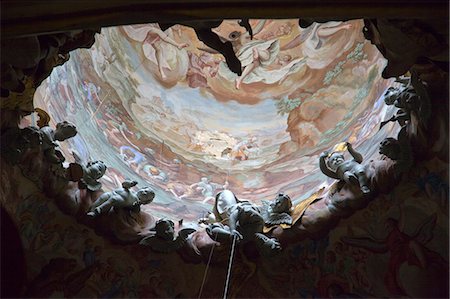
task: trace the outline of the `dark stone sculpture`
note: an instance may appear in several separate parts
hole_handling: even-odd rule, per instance
[[[354,159],[350,160],[345,160],[344,155],[338,152],[334,152],[330,154],[326,151],[321,154],[319,164],[322,173],[329,177],[340,180],[342,180],[351,185],[358,185],[363,193],[369,193],[370,189],[368,185],[368,181],[365,168],[362,164],[363,158],[361,154],[355,151],[350,143],[346,142],[345,144],[347,149]]]
[[[438,66],[447,64],[448,69],[448,20],[434,19],[420,20],[398,19],[364,19],[365,26],[363,31],[365,38],[371,41],[379,50],[387,60],[387,65],[381,74],[383,78],[397,77],[403,75],[415,64],[421,61],[428,61]]]
[[[90,48],[95,41],[94,36],[98,29],[91,30],[87,29],[60,33],[16,38],[2,39],[1,50],[1,83],[0,87],[1,93],[1,97],[9,97],[11,92],[16,93],[24,93],[28,90],[37,88],[43,80],[47,78],[55,67],[64,63],[69,59],[69,52],[78,48]],[[26,101],[32,102],[32,97],[27,97]],[[32,109],[26,112],[31,113]]]
[[[95,217],[99,215],[104,213],[108,213],[112,208],[119,208],[132,210],[134,212],[140,212],[140,205],[147,204],[151,203],[155,197],[155,193],[151,189],[150,187],[145,187],[140,189],[136,192],[130,190],[130,188],[137,185],[137,182],[133,181],[124,181],[122,184],[122,188],[116,189],[112,191],[103,193],[92,205],[87,215],[91,217]]]
[[[24,154],[28,149],[37,148],[42,144],[42,139],[41,134],[38,128],[30,126],[22,129],[16,128],[8,128],[1,136],[0,147],[0,151],[1,155],[5,158],[5,160],[12,164],[16,164],[20,162]]]
[[[293,220],[291,216],[292,202],[289,196],[280,192],[272,202],[263,201],[264,206],[262,214],[264,221],[267,226],[271,226],[283,224],[292,225]]]
[[[399,109],[395,115],[380,124],[380,129],[389,122],[393,122],[397,121],[402,127],[411,120],[411,114],[414,114],[423,123],[427,122],[431,114],[430,101],[425,87],[416,74],[412,72],[409,82],[402,88],[398,88],[390,87],[386,92],[384,96],[384,100],[387,105],[393,105]]]
[[[220,223],[214,223],[207,228],[207,232],[211,238],[220,242],[228,242],[233,238],[243,243],[254,241],[260,253],[266,256],[272,255],[281,250],[280,243],[274,238],[269,238],[263,234],[264,221],[259,208],[255,205],[247,201],[240,201],[230,190],[223,190],[216,195],[216,200],[214,210],[214,215],[217,221],[222,221],[228,218],[227,225]]]
[[[173,221],[164,218],[158,220],[155,225],[155,227],[151,231],[155,233],[142,239],[140,242],[141,245],[149,246],[153,250],[157,252],[167,253],[175,251],[183,247],[186,243],[187,237],[196,230],[188,228],[183,229],[178,232],[178,236],[176,236],[175,231],[175,226]]]
[[[396,162],[396,171],[401,172],[408,170],[413,164],[413,157],[411,147],[406,132],[406,127],[403,127],[398,134],[397,139],[390,137],[384,139],[380,144],[379,153],[387,157]]]
[[[77,133],[76,127],[72,124],[66,121],[64,121],[57,124],[55,129],[53,129],[48,126],[43,126],[40,130],[42,137],[42,144],[41,148],[43,153],[47,160],[51,163],[61,163],[65,161],[65,159],[60,152],[56,150],[57,145],[56,141],[63,141],[70,138],[74,137]]]

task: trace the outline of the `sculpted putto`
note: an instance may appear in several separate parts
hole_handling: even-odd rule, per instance
[[[268,256],[275,253],[281,249],[280,243],[274,238],[269,238],[263,234],[264,221],[259,208],[253,204],[247,201],[241,201],[229,190],[223,190],[216,195],[215,205],[213,210],[214,216],[214,220],[219,222],[214,223],[208,227],[207,231],[211,238],[220,242],[226,242],[233,238],[244,243],[254,241],[257,247],[262,254]],[[224,225],[218,221],[228,223]]]
[[[107,168],[103,161],[93,161],[92,162],[88,162],[84,168],[83,166],[83,177],[80,181],[79,187],[83,189],[87,189],[91,191],[96,191],[101,189],[102,185],[98,180],[105,174]]]
[[[196,230],[188,228],[180,230],[177,237],[175,231],[175,226],[173,221],[164,218],[158,220],[155,225],[155,227],[151,230],[153,234],[142,239],[140,242],[141,245],[149,246],[153,250],[157,252],[161,252],[166,253],[170,252],[175,251],[183,247],[189,234],[193,233]]]
[[[57,124],[55,129],[50,128],[49,126],[45,126],[40,129],[41,134],[42,138],[42,143],[41,148],[47,160],[52,163],[62,163],[65,159],[60,152],[55,149],[58,145],[57,141],[63,141],[73,137],[77,134],[77,130],[75,126],[67,121],[64,121]]]
[[[292,225],[291,211],[292,207],[292,202],[289,196],[280,192],[272,202],[263,201],[264,207],[262,214],[265,224],[269,226],[284,224]]]
[[[148,204],[152,202],[155,196],[154,191],[149,187],[145,187],[138,190],[137,192],[130,190],[130,188],[137,185],[137,181],[124,181],[122,184],[122,188],[116,189],[112,191],[103,193],[93,204],[90,209],[90,211],[86,214],[91,217],[95,217],[99,215],[104,213],[108,213],[112,208],[122,208],[132,210],[136,212],[140,211],[140,205]]]
[[[410,168],[413,164],[413,157],[411,147],[407,135],[405,126],[398,133],[397,139],[390,137],[386,138],[380,142],[379,153],[383,155],[396,162],[396,169],[399,171],[405,171]]]
[[[84,159],[82,159],[80,155],[76,150],[72,149],[72,154],[74,158],[76,163],[80,164],[83,170],[83,176],[79,182],[79,189],[87,189],[91,191],[97,191],[101,189],[102,185],[98,180],[106,173],[107,167],[103,161],[98,160],[94,161],[90,161],[86,163]]]
[[[39,129],[35,127],[30,126],[22,129],[16,128],[12,128],[8,129],[1,135],[0,144],[0,152],[6,159],[10,163],[15,164],[19,162],[22,158],[24,154],[28,149],[32,149],[37,148],[42,144],[42,138]]]
[[[345,144],[349,153],[352,155],[353,159],[349,160],[345,160],[344,155],[338,152],[334,152],[330,154],[326,151],[320,155],[319,165],[322,173],[329,177],[339,180],[342,180],[349,184],[358,185],[363,193],[369,193],[370,191],[364,165],[362,165],[363,158],[361,154],[355,151],[350,143],[346,142]]]
[[[431,114],[430,101],[426,87],[419,79],[417,73],[416,75],[413,71],[409,80],[398,81],[404,84],[404,86],[399,88],[390,86],[384,95],[385,104],[390,106],[392,105],[398,109],[397,113],[388,120],[381,122],[380,127],[381,128],[389,122],[393,122],[397,121],[402,127],[411,120],[411,114],[415,113],[425,124]]]

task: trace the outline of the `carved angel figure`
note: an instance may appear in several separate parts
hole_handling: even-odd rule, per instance
[[[103,193],[93,204],[90,209],[90,211],[86,214],[91,217],[95,217],[103,213],[107,213],[113,208],[123,208],[132,210],[137,212],[140,211],[140,205],[148,204],[152,202],[155,196],[154,191],[149,187],[145,187],[140,189],[136,192],[130,190],[130,188],[137,185],[137,181],[124,181],[122,184],[122,188],[116,189],[112,191]]]
[[[350,160],[345,160],[344,155],[338,152],[334,152],[330,154],[326,151],[320,155],[319,164],[322,173],[329,177],[339,180],[344,180],[346,183],[354,185],[359,185],[362,192],[365,193],[369,193],[370,189],[368,185],[368,180],[365,172],[365,168],[362,164],[363,158],[361,154],[355,151],[350,143],[345,142],[347,149],[354,159]]]
[[[74,156],[75,162],[81,165],[83,170],[83,176],[79,182],[79,189],[87,189],[91,191],[97,191],[101,189],[102,185],[98,180],[105,174],[107,167],[103,161],[90,161],[86,163],[83,163],[83,159],[80,157],[79,153],[72,149],[72,155]]]
[[[422,122],[426,123],[431,114],[430,100],[425,86],[419,79],[416,73],[412,72],[410,80],[397,80],[405,85],[401,88],[389,87],[384,96],[385,105],[393,105],[399,109],[396,114],[386,121],[381,122],[380,129],[389,122],[393,122],[397,121],[402,127],[411,120],[411,113],[415,112]]]
[[[65,159],[60,152],[55,149],[58,145],[57,141],[64,141],[75,136],[77,132],[76,126],[66,121],[64,121],[56,124],[56,129],[53,129],[48,126],[43,126],[40,130],[42,138],[42,144],[41,148],[45,156],[49,162],[54,163],[62,163]]]
[[[272,202],[263,201],[264,208],[263,209],[262,215],[264,219],[265,224],[271,226],[275,225],[286,224],[291,225],[292,223],[291,210],[292,206],[292,202],[289,196],[280,192]]]
[[[269,238],[263,234],[264,221],[259,208],[255,205],[247,201],[242,201],[237,198],[234,193],[229,190],[223,190],[216,195],[215,205],[213,210],[215,221],[225,222],[227,225],[220,223],[214,223],[207,228],[207,232],[211,238],[220,242],[226,242],[233,238],[243,243],[253,241],[262,254],[267,256],[272,255],[282,249],[280,243],[274,238]]]
[[[411,147],[409,143],[409,140],[406,135],[406,127],[403,127],[398,134],[397,139],[390,137],[388,137],[381,141],[380,144],[379,153],[386,156],[392,160],[397,162],[397,167],[398,171],[405,171],[411,167],[413,163],[413,157]]]
[[[174,222],[170,220],[162,218],[157,221],[154,228],[150,230],[154,233],[153,234],[142,239],[140,242],[141,245],[149,246],[153,250],[157,252],[167,253],[175,251],[183,247],[189,235],[195,231],[194,229],[188,228],[183,229],[178,232],[178,236],[176,236]]]
[[[8,162],[14,164],[18,163],[22,158],[24,154],[28,149],[32,149],[37,148],[42,144],[42,138],[39,129],[35,127],[30,126],[22,129],[16,128],[10,128],[5,131],[1,136],[0,143],[0,154],[5,157]]]

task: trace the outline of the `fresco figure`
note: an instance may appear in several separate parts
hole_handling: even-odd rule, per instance
[[[134,148],[133,147],[124,145],[125,146],[120,146],[120,156],[123,160],[128,166],[135,165],[137,166],[136,172],[139,172],[142,167],[143,163],[145,162],[145,158],[143,154]]]
[[[228,36],[221,36],[227,43],[231,43],[233,49],[243,68],[242,74],[234,72],[227,68],[225,63],[220,63],[218,72],[222,77],[230,81],[235,81],[235,89],[240,89],[242,83],[263,82],[267,84],[272,84],[281,81],[290,74],[298,71],[303,64],[301,59],[295,59],[284,65],[278,63],[278,55],[280,51],[280,43],[278,39],[262,40],[252,40],[252,36],[258,34],[264,27],[266,20],[261,20],[252,31],[252,35],[247,31],[243,33],[236,31],[231,32]],[[200,49],[205,51],[212,52],[208,49]],[[276,65],[279,67],[275,68],[271,65]]]
[[[248,160],[249,156],[250,153],[258,150],[258,146],[256,142],[256,137],[251,137],[250,139],[246,139],[241,141],[237,143],[231,148],[229,148],[229,155],[231,155],[231,158],[236,160],[243,161]],[[222,157],[224,154],[228,154],[226,150],[228,149],[228,148],[222,152]]]
[[[216,183],[211,182],[207,177],[202,177],[200,181],[191,185],[190,186],[191,189],[196,189],[194,190],[200,191],[204,199],[203,198],[203,203],[205,203],[214,198],[213,193],[218,189],[227,189],[228,185],[227,181],[223,186]]]
[[[180,50],[189,46],[187,43],[179,43],[172,39],[166,32],[162,31],[158,24],[146,24],[144,25],[128,25],[122,27],[126,34],[132,39],[139,42],[142,42],[142,49],[146,58],[153,61],[157,64],[160,75],[163,80],[167,79],[167,75],[165,69],[172,70],[176,65],[171,66],[173,63],[171,55],[179,56],[177,52],[175,52],[166,45],[170,45]],[[180,56],[176,58],[182,59]],[[185,59],[187,61],[187,55]]]
[[[360,32],[356,24],[344,22],[331,21],[326,23],[314,23],[305,29],[301,29],[301,33],[280,49],[282,50],[288,50],[300,46],[303,56],[306,57],[306,63],[309,68],[314,69],[322,69],[326,67],[346,51],[350,50],[354,43],[355,39]]]
[[[425,219],[411,236],[402,231],[399,225],[400,220],[389,218],[386,220],[385,225],[387,232],[387,237],[383,239],[376,239],[372,237],[343,237],[342,241],[347,244],[353,246],[363,248],[375,253],[389,253],[389,258],[388,267],[384,277],[384,281],[387,288],[391,295],[399,296],[418,297],[442,297],[443,294],[435,293],[444,290],[448,291],[448,262],[436,252],[429,249],[424,245],[432,239],[432,232],[436,224],[437,215],[433,214]],[[412,272],[414,267],[418,267],[430,275],[432,275],[433,286],[428,291],[428,296],[412,293],[407,290],[411,288],[411,282],[405,282],[406,276],[401,274],[406,267]],[[432,292],[434,296],[430,296]]]
[[[345,160],[344,155],[338,152],[334,152],[330,154],[326,151],[320,155],[319,165],[322,173],[331,178],[342,180],[351,185],[358,185],[363,193],[369,193],[370,189],[368,186],[368,180],[365,172],[365,168],[362,164],[363,158],[361,154],[355,151],[350,143],[346,142],[345,144],[347,149],[354,159],[350,160]]]
[[[237,31],[233,31],[225,39],[231,42],[234,50],[243,67],[242,75],[237,77],[221,64],[219,67],[219,74],[226,79],[235,82],[235,88],[240,89],[242,83],[262,82],[268,84],[279,82],[289,75],[298,71],[303,65],[306,59],[300,58],[292,59],[289,63],[283,65],[278,64],[278,68],[273,69],[268,67],[278,61],[278,55],[280,52],[280,42],[278,39],[262,40],[252,40],[249,31],[242,33]],[[258,34],[264,27],[266,20],[261,20],[252,31],[254,35]]]
[[[95,217],[101,214],[107,213],[113,208],[122,208],[129,209],[135,211],[140,211],[140,205],[148,204],[152,202],[155,196],[154,191],[149,187],[145,187],[140,189],[136,192],[132,191],[130,188],[137,185],[137,181],[124,181],[121,188],[108,192],[103,193],[93,204],[90,209],[90,211],[86,214],[91,217]]]

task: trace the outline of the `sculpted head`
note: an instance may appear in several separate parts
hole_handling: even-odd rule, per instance
[[[101,178],[105,173],[107,168],[103,161],[94,161],[92,162],[88,162],[87,164],[86,171],[86,175],[91,178],[95,180],[97,180]]]
[[[387,137],[389,138],[386,138],[382,141],[380,143],[379,153],[388,157],[393,160],[395,160],[398,156],[400,152],[400,148],[397,140],[391,137]]]
[[[345,161],[344,155],[343,154],[338,152],[333,152],[328,158],[326,163],[329,168],[334,171]]]
[[[160,219],[156,222],[155,227],[156,235],[161,238],[167,241],[169,241],[173,240],[175,235],[174,222],[170,220],[162,218],[163,219]]]
[[[397,99],[399,95],[399,89],[394,87],[389,87],[387,91],[385,92],[384,96],[384,100],[387,105],[393,105]]]
[[[219,213],[223,213],[224,212],[229,208],[237,204],[239,201],[233,192],[229,190],[223,190],[216,195],[216,207]]]
[[[148,204],[152,202],[155,196],[155,194],[153,190],[149,187],[145,187],[138,190],[136,195],[142,204]]]
[[[77,132],[76,126],[66,121],[62,121],[64,122],[61,122],[56,125],[56,129],[54,133],[54,138],[59,141],[63,141],[70,138],[76,136]]]
[[[292,207],[292,202],[290,198],[287,194],[281,193],[279,193],[276,197],[274,201],[270,204],[271,209],[273,213],[289,213]]]

